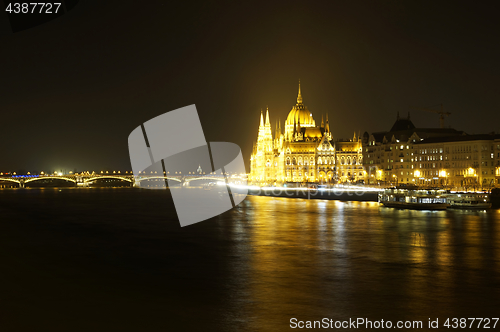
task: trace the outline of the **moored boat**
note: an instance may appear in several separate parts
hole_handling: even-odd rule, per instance
[[[379,201],[383,206],[395,208],[406,209],[429,210],[445,210],[449,205],[443,191],[439,190],[419,190],[397,189],[387,189],[379,194]]]
[[[492,205],[490,199],[490,195],[486,193],[454,193],[446,195],[446,197],[450,208],[465,209],[486,209],[491,208]]]

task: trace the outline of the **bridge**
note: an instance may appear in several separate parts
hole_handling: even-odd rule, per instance
[[[139,187],[141,182],[151,180],[169,180],[177,182],[181,185],[187,186],[190,182],[202,180],[207,181],[225,181],[225,177],[221,174],[210,173],[210,174],[169,175],[161,174],[147,174],[135,176],[131,173],[121,174],[107,174],[84,173],[80,174],[69,174],[65,175],[59,174],[18,175],[0,175],[0,183],[16,183],[21,189],[36,181],[59,181],[72,182],[76,186],[87,187],[96,182],[102,180],[112,180],[126,182],[130,183],[130,186]],[[228,175],[228,178],[234,182],[246,181],[246,174],[236,175],[238,174]]]

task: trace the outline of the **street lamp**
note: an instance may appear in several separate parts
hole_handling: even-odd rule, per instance
[[[447,178],[448,174],[447,174],[446,170],[442,170],[440,171],[439,172],[439,177],[444,178],[444,186],[448,185],[447,184]],[[443,181],[442,182],[443,184]]]
[[[414,175],[414,180],[413,178],[414,182],[416,177],[417,180],[420,179],[421,175],[421,174],[420,170],[415,170]],[[419,183],[419,181],[415,181],[417,182],[415,183]]]

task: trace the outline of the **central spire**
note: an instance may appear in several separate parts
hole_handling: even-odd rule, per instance
[[[298,104],[302,104],[301,88],[300,87],[300,78],[299,81],[299,86],[298,93],[297,102]]]

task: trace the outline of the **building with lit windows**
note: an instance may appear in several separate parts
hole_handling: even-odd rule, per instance
[[[477,135],[471,135],[449,128],[416,128],[410,120],[410,116],[401,119],[398,114],[397,120],[389,132],[375,133],[371,134],[365,133],[363,137],[363,157],[366,174],[365,182],[371,184],[414,185],[429,187],[442,187],[461,190],[488,189],[499,185],[500,171],[500,135],[491,134]]]
[[[328,115],[322,117],[321,124],[317,126],[312,113],[304,104],[299,83],[298,95],[296,105],[292,107],[284,124],[284,131],[282,131],[281,123],[277,122],[273,136],[269,115],[269,110],[266,110],[265,120],[261,112],[257,141],[254,145],[250,160],[250,170],[249,181],[254,184],[265,185],[275,185],[289,183],[301,184],[312,183],[354,183],[364,179],[362,163],[362,147],[361,140],[354,135],[352,139],[334,141],[329,126]]]
[[[453,137],[430,138],[417,143],[414,145],[415,157],[414,167],[416,175],[416,184],[421,185],[434,185],[465,190],[478,189],[490,189],[498,185],[498,161],[500,150],[500,135],[490,134],[482,135],[464,135]]]
[[[443,137],[458,136],[466,133],[450,128],[416,128],[410,118],[410,114],[405,118],[400,117],[398,112],[396,121],[390,130],[386,132],[377,132],[370,134],[365,132],[362,139],[363,145],[363,159],[366,172],[365,184],[375,184],[412,185],[417,183],[418,177],[415,177],[415,167],[416,155],[414,149],[415,144],[429,138],[436,137]]]
[[[500,138],[499,140],[498,138],[494,140],[495,152],[495,174],[496,186],[500,186]]]

